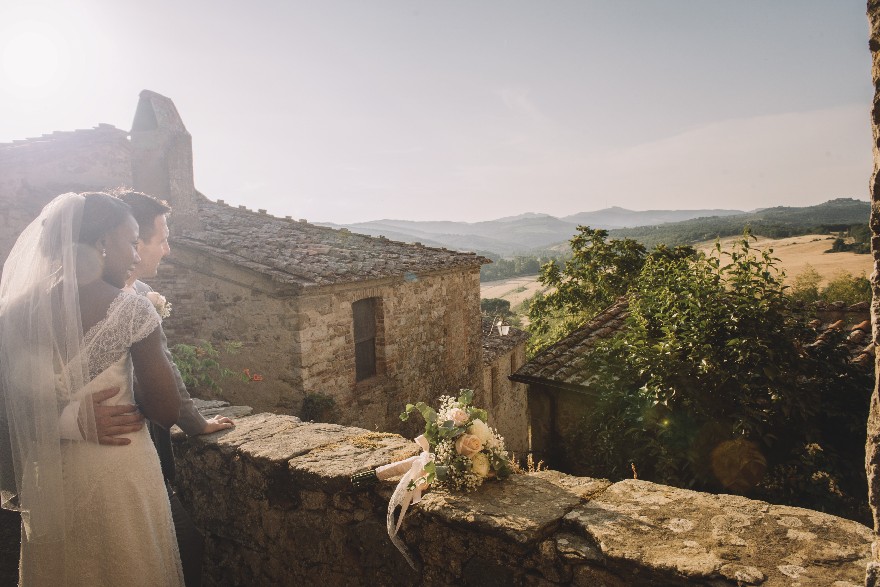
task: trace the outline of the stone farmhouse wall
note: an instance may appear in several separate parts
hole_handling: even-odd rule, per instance
[[[322,288],[314,294],[301,296],[298,303],[299,316],[305,325],[296,335],[298,346],[292,357],[301,374],[303,393],[322,393],[334,396],[342,416],[338,421],[377,430],[401,430],[399,415],[408,402],[433,401],[439,395],[478,386],[481,367],[481,340],[479,326],[479,270],[439,272],[405,280],[372,284],[355,284]],[[355,381],[354,345],[352,303],[363,298],[378,298],[382,301],[377,310],[377,375],[359,382]]]
[[[489,424],[498,430],[505,439],[507,449],[523,459],[531,450],[529,421],[528,386],[509,380],[508,376],[525,363],[526,355],[524,338],[515,347],[483,363],[482,387],[475,395],[475,405],[484,406],[489,410]]]
[[[300,325],[294,299],[262,275],[179,247],[173,249],[173,258],[162,263],[157,277],[151,281],[151,287],[163,294],[172,305],[171,315],[162,322],[171,344],[183,343],[196,344],[206,341],[221,351],[221,363],[235,373],[243,373],[245,369],[262,376],[262,381],[244,381],[236,376],[218,380],[220,391],[201,389],[193,392],[204,398],[223,399],[232,403],[257,406],[262,410],[283,411],[300,408],[302,397],[294,398],[292,390],[297,381],[291,356],[295,346],[294,335]],[[222,352],[225,342],[241,342],[241,350],[233,355]]]
[[[65,192],[94,191],[122,185],[131,185],[130,145],[125,131],[106,125],[100,125],[93,129],[54,133],[37,138],[0,145],[0,262],[4,261],[21,231],[38,215],[43,206],[56,196]]]
[[[476,387],[480,384],[479,270],[438,272],[409,280],[402,279],[328,286],[295,295],[258,274],[182,249],[176,249],[173,260],[163,267],[153,285],[173,303],[172,315],[163,323],[172,341],[184,342],[210,341],[216,346],[233,337],[244,345],[240,354],[225,356],[224,362],[236,370],[247,369],[262,376],[262,381],[222,380],[222,399],[259,409],[299,414],[306,394],[320,393],[335,399],[329,420],[381,430],[401,430],[400,413],[408,402],[431,401],[442,393],[453,393],[462,387]],[[369,297],[379,298],[377,344],[377,376],[356,382],[352,302]]]
[[[180,493],[206,537],[205,585],[465,585],[498,586],[520,585],[647,586],[704,585],[714,587],[753,585],[819,585],[852,587],[863,583],[866,562],[870,556],[871,529],[854,522],[809,510],[754,501],[736,496],[705,494],[633,480],[616,483],[546,471],[514,476],[503,483],[488,482],[475,493],[462,495],[432,489],[407,515],[400,533],[422,568],[413,572],[385,535],[386,509],[393,482],[357,492],[350,484],[349,475],[413,454],[415,444],[399,436],[330,424],[303,423],[290,416],[260,414],[239,419],[236,429],[193,439],[176,438]]]
[[[581,470],[577,460],[568,457],[564,452],[565,439],[574,434],[583,418],[592,408],[596,400],[595,396],[567,389],[562,389],[533,383],[529,388],[528,396],[532,445],[532,449],[535,459],[541,459],[551,467],[576,472]]]

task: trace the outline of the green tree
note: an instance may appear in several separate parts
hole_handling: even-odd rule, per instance
[[[656,256],[648,257],[636,285],[629,294],[630,310],[624,330],[598,346],[587,361],[591,387],[600,397],[568,444],[568,461],[582,463],[583,473],[615,479],[629,476],[631,463],[637,465],[640,477],[678,486],[735,492],[860,518],[865,513],[863,447],[872,374],[851,364],[842,333],[833,333],[821,344],[786,292],[771,251],[756,251],[746,237],[732,251],[692,257]]]
[[[498,316],[505,317],[511,314],[511,306],[510,301],[499,298],[482,298],[480,304],[481,312],[486,315],[493,316]]]
[[[538,279],[543,285],[553,288],[547,294],[535,296],[530,302],[528,313],[532,337],[530,341],[531,351],[536,352],[569,333],[628,291],[643,265],[647,252],[644,246],[632,239],[608,240],[607,230],[578,226],[576,235],[570,240],[572,256],[561,265],[554,260],[542,265]]]
[[[641,272],[649,253],[643,245],[632,239],[608,239],[608,231],[579,225],[577,234],[570,240],[572,255],[562,264],[556,261],[551,261],[543,265],[538,279],[542,284],[551,288],[547,294],[537,294],[529,301],[528,310],[531,337],[529,343],[530,353],[536,353],[573,331],[630,290]],[[689,257],[695,254],[692,247],[668,248],[661,244],[650,253],[651,257],[676,259]]]

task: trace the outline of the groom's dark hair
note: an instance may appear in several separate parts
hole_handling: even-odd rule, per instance
[[[111,193],[131,207],[132,213],[139,226],[139,239],[145,242],[149,241],[153,236],[155,225],[155,218],[161,215],[166,215],[170,213],[172,209],[167,202],[143,193],[124,188],[118,188]]]

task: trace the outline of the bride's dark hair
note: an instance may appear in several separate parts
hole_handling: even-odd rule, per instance
[[[78,238],[78,242],[84,244],[94,244],[103,236],[117,227],[128,217],[133,214],[129,205],[115,197],[102,192],[86,192],[82,194],[84,201],[81,222]]]

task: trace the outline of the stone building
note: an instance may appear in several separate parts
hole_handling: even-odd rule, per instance
[[[512,327],[503,335],[494,323],[494,318],[484,318],[482,322],[483,359],[482,386],[475,396],[475,405],[492,406],[489,414],[490,425],[498,429],[505,439],[505,446],[521,460],[531,451],[529,424],[528,386],[511,380],[509,376],[525,363],[525,344],[529,335],[523,331]]]
[[[584,370],[584,362],[597,341],[612,334],[622,327],[629,311],[626,298],[622,298],[584,325],[534,357],[511,374],[510,380],[528,386],[527,398],[532,451],[536,460],[544,460],[549,466],[563,470],[577,470],[577,463],[563,461],[562,447],[565,438],[573,432],[581,419],[594,405],[596,394],[589,386],[590,374]]]
[[[125,185],[167,199],[174,209],[170,219],[172,253],[152,285],[172,302],[173,312],[164,324],[172,342],[240,341],[241,351],[225,358],[231,368],[261,375],[256,382],[223,381],[223,399],[265,410],[298,414],[307,394],[322,394],[334,400],[334,420],[373,429],[400,430],[399,413],[408,401],[433,401],[438,395],[467,387],[481,390],[485,370],[479,304],[479,268],[489,260],[473,254],[398,242],[327,228],[209,200],[194,188],[192,140],[171,100],[146,89],[141,93],[131,133],[103,124],[93,129],[55,133],[0,146],[0,254],[4,259],[18,234],[53,196],[68,191],[100,190]],[[496,357],[511,372],[511,353],[522,352],[523,340]],[[523,414],[500,431],[524,436],[525,420]]]

